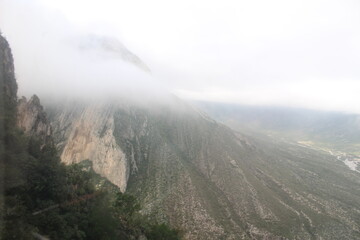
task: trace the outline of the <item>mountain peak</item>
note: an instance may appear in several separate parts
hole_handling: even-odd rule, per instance
[[[80,38],[80,41],[78,45],[79,49],[86,51],[94,50],[106,57],[113,58],[119,58],[126,62],[130,63],[141,69],[146,72],[150,73],[151,71],[149,67],[136,55],[129,50],[125,46],[121,41],[114,37],[97,35],[93,34],[89,34],[84,36]]]

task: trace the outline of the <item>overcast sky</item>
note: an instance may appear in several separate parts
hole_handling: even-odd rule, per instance
[[[347,111],[360,113],[360,0],[304,0],[300,1],[278,0],[254,0],[248,1],[232,0],[181,0],[168,1],[130,0],[126,1],[110,0],[0,0],[0,27],[12,46],[14,54],[20,91],[57,88],[73,85],[80,87],[88,83],[89,75],[84,73],[99,66],[95,73],[91,71],[91,82],[96,90],[104,71],[111,73],[110,68],[118,68],[104,87],[113,89],[121,86],[117,80],[123,73],[121,84],[133,82],[133,86],[141,85],[145,88],[156,89],[160,86],[169,90],[182,98],[261,105],[276,105]],[[80,35],[93,34],[118,38],[131,51],[141,58],[151,69],[151,75],[138,73],[126,64],[119,67],[113,61],[105,66],[101,61],[84,60],[84,55],[72,52],[75,48],[69,47]],[[84,66],[73,69],[77,64],[81,60]],[[64,83],[58,86],[54,81]],[[62,65],[61,69],[54,66]]]

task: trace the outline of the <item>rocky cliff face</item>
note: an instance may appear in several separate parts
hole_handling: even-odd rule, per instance
[[[129,164],[124,153],[117,144],[113,134],[114,128],[113,109],[110,107],[105,107],[101,104],[93,104],[85,105],[77,103],[69,103],[69,105],[63,105],[62,111],[52,110],[50,116],[53,120],[54,136],[58,148],[61,152],[61,160],[67,164],[77,163],[83,160],[91,160],[95,171],[102,176],[104,176],[121,189],[121,191],[125,191],[129,174]]]
[[[29,101],[24,97],[18,101],[17,112],[17,126],[21,129],[28,135],[37,137],[43,144],[47,143],[52,142],[52,130],[49,122],[43,107],[40,103],[40,99],[34,94]]]
[[[1,97],[6,98],[5,102],[10,102],[14,104],[16,103],[17,97],[17,84],[15,78],[13,60],[11,50],[8,43],[4,37],[3,37],[0,32],[0,75],[1,93]]]
[[[95,170],[105,176],[124,190],[137,196],[141,201],[143,213],[159,221],[167,222],[185,231],[185,239],[314,239],[322,237],[328,239],[353,239],[360,238],[360,226],[357,220],[360,216],[360,194],[356,185],[360,184],[360,176],[348,170],[331,156],[289,144],[246,137],[214,121],[180,101],[174,101],[168,105],[158,105],[149,107],[115,102],[71,104],[49,108],[59,147],[62,151],[62,161],[69,163],[89,159],[94,163]]]
[[[8,43],[4,37],[0,34],[0,131],[0,137],[1,141],[4,137],[4,129],[12,129],[15,125],[15,118],[14,118],[16,110],[17,92],[17,84],[15,78],[13,60],[11,50]]]
[[[12,54],[8,44],[5,38],[0,34],[0,222],[3,218],[3,213],[4,199],[3,195],[5,187],[11,184],[16,185],[13,180],[8,177],[8,172],[14,169],[9,168],[6,163],[8,156],[6,156],[6,146],[9,144],[7,140],[8,136],[7,132],[12,131],[15,127],[15,119],[14,117],[16,112],[17,86],[14,74],[14,68]]]

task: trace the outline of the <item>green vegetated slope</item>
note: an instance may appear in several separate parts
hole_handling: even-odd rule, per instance
[[[115,136],[119,145],[132,160],[132,172],[130,176],[127,191],[137,196],[144,205],[143,212],[161,221],[167,222],[184,230],[187,239],[234,239],[263,238],[316,239],[321,237],[325,239],[360,239],[360,197],[360,174],[351,171],[334,157],[309,149],[281,142],[242,135],[212,120],[179,101],[175,107],[159,107],[157,110],[139,107],[119,108],[115,113]]]
[[[0,129],[0,156],[1,162],[0,187],[0,239],[154,239],[180,239],[178,232],[163,224],[158,225],[148,221],[138,213],[140,206],[135,198],[129,195],[121,193],[117,187],[104,178],[93,172],[91,161],[84,161],[78,164],[67,166],[61,163],[56,149],[51,140],[45,143],[35,136],[30,137],[25,135],[16,125],[17,89],[11,52],[8,43],[0,34]]]

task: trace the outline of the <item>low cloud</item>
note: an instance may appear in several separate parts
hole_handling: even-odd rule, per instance
[[[4,4],[1,8],[4,12],[1,21],[5,23],[2,27],[4,34],[8,39],[12,48],[15,61],[16,75],[19,85],[19,94],[29,96],[35,93],[45,98],[54,97],[71,97],[92,98],[122,96],[135,97],[134,94],[159,94],[164,91],[152,76],[149,68],[141,59],[129,50],[115,37],[95,34],[70,24],[60,12],[44,8],[40,5],[23,1],[15,2]]]
[[[137,90],[156,95],[166,90],[185,98],[259,105],[276,105],[356,112],[360,112],[359,106],[360,78],[360,3],[355,0],[336,1],[314,0],[295,1],[277,0],[269,2],[265,0],[245,1],[226,0],[222,1],[170,1],[156,0],[152,1],[80,0],[1,0],[0,5],[0,27],[10,42],[14,52],[17,76],[19,81],[21,94],[38,93],[52,95],[80,95],[84,96],[134,94]],[[114,54],[98,42],[93,46],[83,47],[91,36],[97,39],[116,40],[141,61],[127,60]]]

